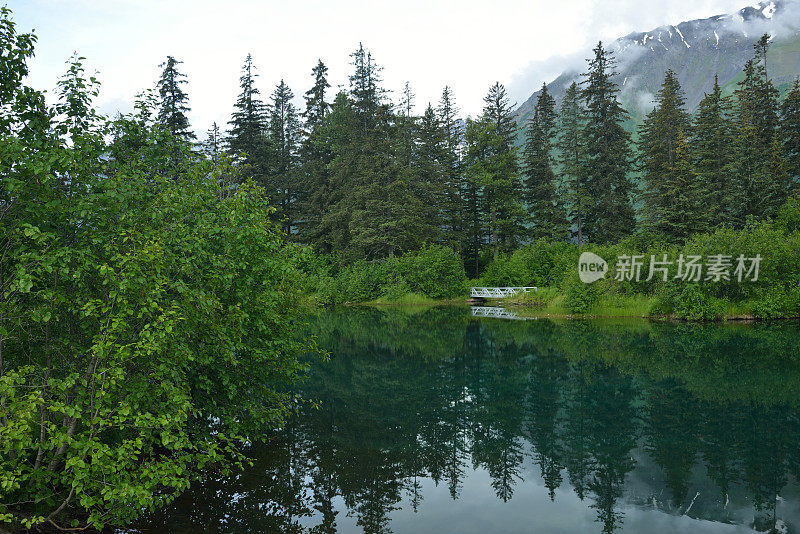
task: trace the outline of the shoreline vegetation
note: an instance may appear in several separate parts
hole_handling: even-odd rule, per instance
[[[653,236],[637,235],[612,245],[578,245],[564,242],[554,243],[541,239],[491,261],[480,278],[469,281],[457,253],[446,246],[434,246],[377,262],[358,262],[341,268],[332,255],[318,255],[308,249],[301,261],[305,294],[312,305],[326,307],[344,304],[363,304],[379,306],[424,306],[448,304],[467,304],[469,286],[536,286],[538,291],[488,302],[494,305],[511,307],[527,316],[586,318],[591,317],[642,317],[660,320],[680,320],[699,321],[786,319],[800,317],[800,202],[791,198],[780,209],[775,220],[752,221],[740,230],[724,228],[691,237],[682,245],[664,242]],[[641,281],[614,279],[620,258],[637,256],[662,258],[664,254],[675,259],[681,254],[705,257],[721,254],[733,256],[762,257],[757,280],[738,279],[693,282],[674,278],[645,280],[647,265],[643,266]],[[590,284],[580,282],[578,275],[579,254],[588,251],[608,260],[608,270],[604,278]]]
[[[558,304],[564,297],[559,294],[553,302],[542,307],[539,303],[531,304],[514,298],[500,299],[486,299],[485,303],[478,304],[467,298],[434,300],[410,293],[396,300],[381,299],[365,302],[347,302],[336,305],[344,307],[396,308],[402,310],[423,310],[435,307],[450,306],[462,306],[466,307],[479,305],[502,308],[515,312],[520,319],[554,319],[575,320],[598,319],[641,319],[660,322],[742,322],[800,320],[800,315],[778,315],[767,318],[748,314],[723,314],[710,319],[697,318],[693,319],[681,318],[675,314],[659,315],[639,312],[642,303],[649,305],[655,304],[656,299],[646,298],[631,301],[628,307],[624,303],[609,307],[600,306],[585,313],[570,313]]]

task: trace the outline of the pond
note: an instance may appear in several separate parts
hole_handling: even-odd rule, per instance
[[[310,401],[269,444],[248,451],[254,463],[243,472],[224,477],[211,474],[142,526],[147,532],[474,533],[659,533],[798,532],[800,522],[800,326],[794,322],[743,324],[662,324],[639,320],[554,321],[480,317],[463,306],[406,311],[353,308],[324,312],[311,320],[310,329],[331,356],[329,362],[314,362],[298,393]]]

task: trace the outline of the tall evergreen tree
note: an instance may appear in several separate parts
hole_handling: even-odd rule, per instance
[[[301,138],[301,130],[298,116],[292,101],[294,94],[282,79],[272,94],[269,108],[269,137],[273,151],[273,162],[268,183],[268,192],[271,196],[274,205],[278,208],[277,214],[283,222],[283,228],[286,235],[291,235],[297,224],[298,215],[297,208],[297,201],[299,193],[299,153]]]
[[[350,136],[360,130],[350,99],[345,91],[339,91],[334,100],[322,126],[319,130],[319,139],[324,139],[325,143],[320,147],[328,150],[329,163],[325,167],[325,172],[321,188],[314,193],[317,198],[315,204],[324,209],[314,213],[319,219],[311,234],[315,245],[324,252],[337,252],[346,257],[350,244],[349,224],[351,216],[352,188],[356,181],[357,150]]]
[[[207,132],[206,140],[203,142],[202,147],[203,152],[209,160],[215,163],[217,162],[223,150],[223,141],[219,127],[215,121]]]
[[[413,248],[420,235],[415,223],[420,210],[406,183],[398,179],[398,161],[395,154],[392,126],[394,119],[391,105],[386,98],[386,90],[381,87],[381,68],[374,61],[371,54],[360,44],[358,49],[352,54],[354,71],[350,78],[350,96],[353,111],[358,125],[357,130],[351,133],[349,145],[339,161],[355,163],[344,168],[350,176],[348,191],[350,251],[361,257],[380,259]]]
[[[443,164],[445,175],[445,189],[447,197],[443,212],[443,224],[446,234],[450,238],[449,243],[453,248],[461,252],[465,249],[465,242],[464,223],[466,211],[464,199],[466,185],[462,169],[463,123],[458,116],[459,111],[456,105],[452,90],[449,86],[445,86],[438,106],[436,110],[439,123],[442,129],[444,137],[444,149]]]
[[[329,140],[325,133],[331,105],[326,100],[326,92],[330,85],[327,79],[328,69],[320,59],[317,65],[312,69],[313,85],[304,95],[306,108],[303,113],[304,123],[304,137],[300,148],[303,191],[299,198],[301,213],[299,231],[302,238],[314,244],[323,252],[329,252],[324,241],[320,239],[321,219],[330,204],[331,199],[329,171],[327,167],[332,159]]]
[[[328,68],[320,59],[315,67],[312,68],[312,75],[314,79],[314,83],[310,89],[305,92],[304,98],[306,106],[303,116],[305,120],[306,136],[311,137],[312,133],[320,127],[326,117],[330,107],[326,100],[326,91],[330,88],[330,84],[327,79]]]
[[[412,162],[413,178],[412,185],[416,197],[420,199],[424,211],[420,215],[430,241],[452,245],[452,236],[448,235],[447,220],[450,211],[448,204],[452,196],[449,190],[450,185],[447,176],[447,153],[446,134],[432,105],[428,104],[416,128],[416,148]]]
[[[704,208],[707,201],[707,193],[692,164],[692,158],[686,135],[681,131],[675,141],[674,154],[671,162],[664,172],[665,182],[670,186],[662,188],[663,194],[670,197],[671,202],[658,202],[660,210],[656,228],[659,232],[673,240],[683,242],[687,240],[692,234],[704,231],[708,225],[707,213]]]
[[[417,123],[417,118],[413,113],[415,95],[412,90],[409,82],[406,82],[403,89],[397,111],[396,118],[396,126],[397,130],[395,135],[398,147],[398,154],[402,166],[410,167],[415,157],[415,142]]]
[[[586,124],[584,136],[586,149],[585,184],[588,200],[584,225],[591,240],[597,242],[612,242],[632,233],[636,224],[631,199],[632,185],[628,175],[631,166],[630,157],[630,135],[622,126],[627,114],[617,99],[618,87],[611,79],[615,76],[613,55],[600,42],[594,50],[595,56],[588,61],[589,69],[585,74],[581,94],[586,110]]]
[[[187,142],[196,138],[195,134],[191,131],[189,121],[186,115],[190,110],[188,103],[188,96],[183,90],[181,86],[186,83],[186,76],[178,71],[177,66],[183,62],[178,61],[172,56],[167,56],[167,60],[159,65],[163,70],[157,85],[160,97],[160,104],[157,121],[177,140]]]
[[[557,143],[559,155],[558,160],[563,178],[563,187],[566,204],[570,219],[576,230],[577,245],[582,245],[585,241],[583,229],[584,225],[586,208],[589,200],[587,194],[585,181],[586,167],[586,157],[584,139],[586,118],[585,111],[582,106],[579,89],[577,83],[573,82],[566,91],[561,104],[559,116],[560,132]]]
[[[768,55],[770,35],[765,33],[754,46],[754,78],[752,87],[754,103],[753,114],[754,118],[753,122],[758,134],[765,146],[772,145],[772,138],[777,131],[779,120],[779,93],[769,76],[768,69]]]
[[[723,97],[717,76],[711,92],[706,94],[699,104],[694,120],[690,147],[693,157],[693,165],[706,196],[704,213],[710,226],[721,225],[732,225],[734,221],[734,207],[731,199],[732,187],[734,127],[732,120],[732,105],[729,97]]]
[[[385,98],[386,91],[381,87],[380,69],[362,45],[352,54],[354,71],[350,78],[350,89],[346,102],[342,102],[337,120],[341,120],[345,130],[338,133],[334,148],[334,157],[330,165],[332,187],[340,190],[334,204],[323,219],[323,226],[336,247],[344,252],[344,257],[378,259],[418,247],[425,237],[422,231],[422,214],[424,210],[409,183],[408,174],[400,172],[400,161],[397,157],[393,126],[395,120],[391,105]]]
[[[490,88],[487,94],[484,98],[484,103],[482,119],[493,124],[497,134],[500,138],[504,150],[512,150],[514,137],[516,132],[516,125],[513,118],[513,107],[510,103],[506,94],[506,90],[504,86],[496,81]]]
[[[784,98],[781,107],[780,130],[780,137],[786,161],[786,168],[790,181],[790,187],[793,193],[797,194],[800,183],[800,77],[794,81],[791,89]]]
[[[486,238],[483,223],[485,205],[483,195],[483,190],[480,183],[480,168],[478,164],[485,156],[478,141],[481,123],[468,118],[465,127],[464,184],[462,193],[463,199],[463,229],[464,249],[462,253],[466,270],[471,278],[477,278],[481,271],[481,251]]]
[[[656,106],[647,116],[640,128],[639,150],[640,154],[640,167],[644,184],[644,203],[645,223],[648,227],[672,240],[684,240],[693,232],[704,230],[702,205],[703,191],[694,183],[696,176],[691,170],[686,139],[690,124],[690,117],[685,108],[684,93],[673,70],[668,70],[661,88],[655,96]]]
[[[494,257],[498,257],[501,246],[505,248],[512,248],[522,236],[524,212],[520,202],[520,183],[513,140],[516,128],[512,117],[511,106],[506,95],[505,88],[498,82],[493,85],[484,99],[484,108],[481,117],[476,121],[470,122],[467,127],[467,140],[471,178],[477,187],[481,188],[481,195],[484,205],[482,211],[486,219],[485,224],[488,228],[488,234]]]
[[[360,121],[362,134],[366,134],[375,129],[380,121],[387,114],[381,108],[386,106],[385,98],[386,90],[379,86],[382,81],[381,74],[382,69],[373,60],[370,52],[366,51],[359,42],[359,48],[350,55],[354,59],[351,63],[355,71],[349,76],[350,88],[350,97],[353,103],[353,109]]]
[[[736,135],[734,141],[734,185],[733,189],[735,220],[738,225],[743,225],[748,217],[760,218],[774,216],[789,194],[789,184],[785,173],[771,174],[777,168],[772,163],[775,156],[778,121],[778,93],[768,75],[767,66],[767,55],[769,44],[769,36],[765,35],[754,45],[756,56],[745,64],[744,77],[736,89]]]
[[[770,178],[770,186],[764,198],[764,209],[768,216],[772,216],[776,215],[779,209],[786,201],[793,190],[794,184],[789,169],[789,163],[786,159],[784,149],[777,135],[773,139],[770,149],[770,157],[767,171]]]
[[[547,238],[553,240],[564,240],[568,235],[566,213],[557,191],[557,181],[553,166],[553,151],[557,134],[557,121],[554,98],[550,95],[544,83],[535,106],[533,116],[529,122],[523,156],[523,197],[532,213],[532,225],[531,234],[533,238]]]
[[[736,127],[733,147],[734,153],[734,179],[731,191],[733,210],[733,218],[735,226],[739,227],[743,226],[748,216],[760,216],[759,195],[763,194],[763,189],[765,184],[767,155],[764,140],[760,139],[755,121],[755,103],[753,87],[754,71],[752,61],[748,61],[745,67],[745,77],[739,85],[737,90]]]
[[[245,166],[245,176],[249,176],[263,182],[269,171],[270,149],[266,133],[267,125],[264,103],[259,98],[260,93],[254,82],[257,75],[252,60],[252,56],[248,53],[243,66],[240,81],[241,92],[237,99],[231,121],[229,121],[230,128],[227,142],[230,152],[241,159]]]

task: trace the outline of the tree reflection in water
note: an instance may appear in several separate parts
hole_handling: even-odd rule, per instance
[[[556,502],[572,492],[591,510],[597,524],[586,529],[611,533],[623,527],[626,509],[639,508],[726,523],[742,523],[766,532],[794,519],[780,516],[782,499],[797,507],[800,442],[800,329],[795,323],[740,325],[685,325],[603,321],[574,322],[477,320],[463,308],[435,308],[413,313],[359,309],[329,311],[311,320],[311,329],[332,356],[330,362],[314,364],[299,394],[319,402],[319,408],[308,405],[265,446],[250,450],[254,465],[229,477],[209,475],[167,509],[154,513],[143,527],[152,532],[297,532],[330,533],[340,531],[391,532],[393,513],[410,509],[420,532],[434,528],[425,521],[432,504],[425,501],[425,487],[444,485],[453,501],[459,501],[466,486],[480,483],[473,474],[487,472],[495,499],[506,503],[522,484],[542,484],[549,499]]]

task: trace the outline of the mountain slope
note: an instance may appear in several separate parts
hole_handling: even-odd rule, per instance
[[[620,99],[636,121],[652,108],[652,97],[662,83],[665,71],[670,68],[675,71],[686,94],[687,107],[693,111],[705,93],[711,89],[715,74],[719,76],[720,84],[728,91],[732,91],[746,61],[753,57],[753,44],[764,32],[772,35],[772,45],[768,57],[768,72],[779,89],[785,89],[800,73],[800,1],[774,0],[743,8],[733,15],[722,15],[660,27],[648,32],[628,34],[607,46],[613,51],[618,63],[616,81],[620,87]],[[580,72],[563,72],[547,86],[558,102],[572,81],[581,82]],[[537,90],[515,111],[518,124],[525,124],[532,113],[539,91]]]

